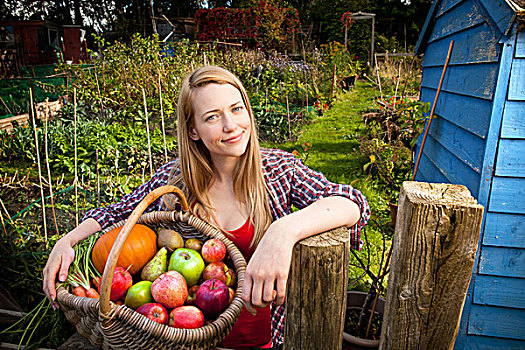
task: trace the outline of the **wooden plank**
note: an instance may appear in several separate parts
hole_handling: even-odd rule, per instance
[[[510,68],[515,46],[515,40],[508,38],[503,44],[496,87],[494,95],[494,100],[489,129],[487,135],[485,157],[481,176],[479,180],[479,189],[478,202],[490,210],[489,205],[490,190],[491,190],[496,153],[500,132],[501,123],[508,85],[510,73]],[[472,302],[472,289],[469,289],[465,303],[458,338],[458,344],[468,344],[467,330]],[[478,266],[481,248],[479,246],[477,251],[475,266]],[[473,273],[474,284],[477,274]],[[481,239],[479,244],[481,246]]]
[[[508,96],[508,100],[525,101],[525,59],[521,58],[514,60],[512,64],[511,74],[510,79]]]
[[[473,302],[477,304],[516,308],[525,309],[525,305],[523,302],[525,299],[525,279],[519,278],[511,278],[496,276],[479,275],[476,279],[474,290]]]
[[[454,343],[458,328],[458,323],[471,275],[481,227],[483,209],[470,194],[466,187],[460,185],[428,183],[405,181],[400,192],[399,206],[392,251],[391,265],[381,337],[380,349],[450,349]]]
[[[483,242],[484,245],[489,245],[505,247],[521,248],[525,248],[525,215],[517,214],[511,214],[488,212],[486,215],[486,219],[484,231]]]
[[[442,91],[457,93],[465,95],[487,99],[492,99],[496,83],[498,65],[494,63],[481,63],[476,64],[453,66],[448,66],[442,87]],[[429,67],[423,71],[421,87],[434,88],[438,87],[442,72],[442,67]]]
[[[484,274],[508,277],[516,277],[525,278],[525,249],[517,248],[494,247],[490,246],[483,246],[480,256],[479,270],[479,274]]]
[[[464,163],[444,147],[430,135],[427,138],[425,146],[424,153],[436,166],[447,179],[448,183],[465,185],[476,198],[478,194],[479,178],[479,174],[475,172],[472,168]]]
[[[525,177],[525,139],[500,139],[500,143],[499,143],[495,174],[499,176],[504,176]]]
[[[484,156],[485,144],[484,140],[477,136],[441,118],[436,118],[432,123],[429,134],[450,152],[476,172],[480,173]]]
[[[525,178],[514,178],[494,177],[491,192],[489,204],[489,210],[495,212],[521,214],[525,214]]]
[[[464,338],[465,342],[459,345],[459,341],[456,341],[457,346],[454,348],[458,349],[479,350],[523,350],[525,346],[523,341],[517,340],[498,338],[489,337],[477,335],[469,335]]]
[[[425,53],[423,61],[423,67],[438,66],[442,66],[445,61],[448,52],[448,48],[451,40],[454,40],[454,45],[449,64],[453,65],[482,62],[497,62],[499,57],[500,49],[498,42],[499,38],[494,33],[491,27],[485,21],[468,30],[457,33],[443,39],[428,44]]]
[[[525,101],[506,101],[505,105],[501,130],[501,138],[525,138]]]
[[[481,9],[475,1],[465,1],[451,10],[441,17],[435,18],[435,22],[433,26],[432,32],[428,41],[429,43],[452,34],[474,26],[487,20],[482,8]]]
[[[434,113],[438,115],[442,118],[482,138],[486,137],[492,111],[492,103],[488,100],[441,91]],[[433,103],[437,89],[422,87],[420,101]]]
[[[483,5],[490,16],[492,21],[495,23],[501,33],[504,33],[509,27],[512,23],[513,18],[515,14],[513,10],[508,5],[505,0],[479,0]]]
[[[522,31],[517,34],[516,50],[515,53],[515,58],[525,58],[525,31]]]
[[[444,0],[442,1],[441,2],[439,8],[436,14],[436,17],[439,17],[443,15],[443,14],[459,4],[464,0]]]
[[[287,340],[284,346],[284,350],[293,349],[299,350],[336,349],[341,348],[346,308],[346,293],[348,284],[349,254],[350,245],[348,232],[347,228],[338,228],[328,232],[310,237],[299,242],[294,246],[293,251],[286,300],[286,318],[284,328],[284,336]]]
[[[426,48],[427,43],[427,39],[430,35],[430,31],[433,24],[434,15],[437,9],[438,1],[433,1],[431,5],[430,9],[427,15],[417,42],[416,44],[415,51],[416,55],[421,55]]]
[[[468,328],[469,334],[475,334],[495,337],[515,339],[525,340],[525,333],[523,330],[523,326],[525,323],[525,310],[476,305],[472,305]]]

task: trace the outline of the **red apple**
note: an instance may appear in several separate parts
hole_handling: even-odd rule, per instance
[[[190,329],[199,328],[203,326],[205,321],[204,316],[201,310],[194,306],[181,306],[172,310],[169,316],[169,326],[177,328]]]
[[[202,283],[196,295],[196,303],[199,308],[208,316],[216,316],[226,309],[229,304],[229,291],[227,286],[221,281],[216,279],[212,279],[206,281]]]
[[[205,280],[216,279],[220,280],[225,283],[229,287],[234,286],[236,281],[236,275],[234,271],[228,268],[228,266],[222,262],[214,262],[207,265],[203,272],[202,277]]]
[[[111,301],[115,302],[118,300],[123,298],[126,294],[128,289],[132,286],[133,282],[132,277],[129,271],[119,266],[118,265],[115,269],[112,281],[110,299]],[[98,288],[100,294],[101,283]]]
[[[168,320],[168,315],[167,311],[164,306],[159,303],[147,303],[136,309],[136,313],[137,312],[158,323],[163,324],[167,324]]]
[[[186,281],[180,273],[175,271],[167,271],[167,272],[159,276],[153,283],[151,287],[151,292],[154,300],[168,308],[175,308],[183,305],[188,295],[188,290]]]
[[[190,238],[185,241],[184,247],[187,248],[192,249],[200,253],[202,248],[203,242],[196,238]]]
[[[186,300],[185,305],[196,305],[196,294],[200,286],[199,285],[195,285],[191,287],[190,287],[188,291],[188,296]]]
[[[209,263],[222,261],[226,255],[226,248],[223,242],[217,239],[210,239],[204,243],[202,247],[201,254],[205,261]]]

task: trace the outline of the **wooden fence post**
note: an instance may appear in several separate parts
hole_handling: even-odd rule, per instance
[[[394,237],[391,267],[388,285],[384,319],[382,328],[380,349],[452,349],[457,335],[462,310],[471,276],[480,233],[483,211],[483,206],[479,205],[465,186],[459,185],[427,183],[408,181],[403,183],[400,195],[398,212]]]
[[[286,299],[285,338],[284,349],[311,350],[325,349],[323,350],[341,349],[346,303],[346,294],[348,282],[349,254],[350,247],[348,230],[344,228],[338,228],[300,241],[295,246],[293,252]]]

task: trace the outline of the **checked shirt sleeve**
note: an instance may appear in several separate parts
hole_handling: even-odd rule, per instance
[[[294,158],[294,173],[292,181],[291,198],[293,205],[300,209],[307,206],[321,198],[333,196],[340,196],[348,198],[358,205],[360,212],[360,220],[353,226],[349,228],[350,236],[350,243],[352,248],[359,249],[360,244],[360,234],[362,229],[368,222],[370,215],[370,208],[366,197],[358,190],[349,185],[338,184],[330,182],[324,174],[315,171],[304,165],[300,159]]]
[[[82,220],[83,221],[89,218],[93,218],[101,225],[102,229],[112,225],[117,222],[127,219],[131,213],[144,197],[153,190],[159,187],[167,184],[170,171],[175,161],[172,161],[159,168],[149,181],[145,183],[131,193],[123,196],[120,202],[109,205],[106,207],[89,210],[84,216]],[[160,209],[160,197],[145,210],[148,212]]]

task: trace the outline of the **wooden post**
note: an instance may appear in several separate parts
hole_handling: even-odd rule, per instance
[[[389,278],[385,311],[382,328],[380,349],[452,349],[458,332],[460,317],[470,280],[479,238],[483,212],[483,206],[479,205],[464,185],[436,184],[408,181],[403,183],[400,195]]]
[[[346,294],[348,282],[349,252],[350,246],[348,229],[340,228],[310,237],[297,243],[293,250],[286,300],[285,336],[284,350],[295,349],[300,350],[341,349],[346,303]]]

